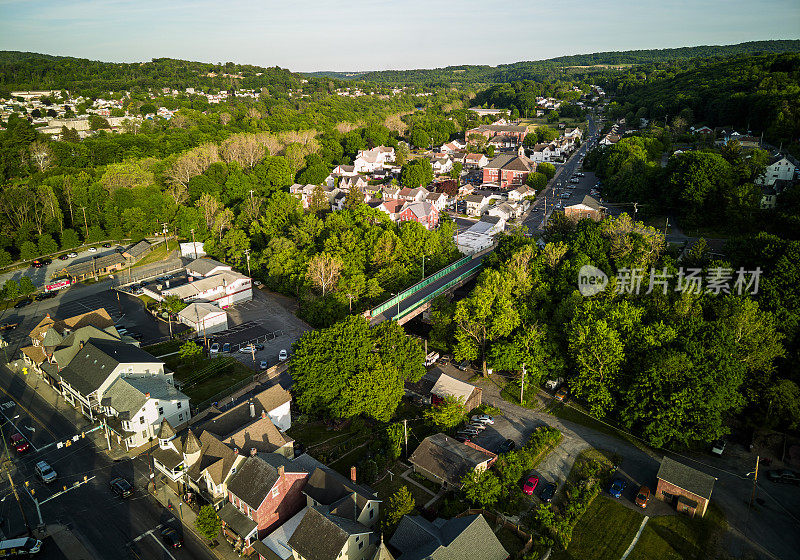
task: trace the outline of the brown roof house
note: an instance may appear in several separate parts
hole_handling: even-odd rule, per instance
[[[568,206],[564,206],[564,213],[566,217],[577,221],[584,218],[589,218],[598,222],[603,216],[603,208],[596,199],[586,194],[581,202]]]
[[[440,404],[447,397],[451,397],[461,402],[466,413],[481,405],[482,397],[482,390],[468,383],[459,380],[444,373],[441,373],[431,389],[431,401],[433,405]]]
[[[657,476],[656,498],[675,505],[678,511],[686,513],[692,517],[696,515],[703,517],[706,511],[713,489],[716,478],[693,468],[673,460],[665,456],[662,460]]]
[[[434,482],[456,488],[460,488],[466,475],[474,471],[481,471],[490,467],[497,459],[497,455],[474,444],[460,442],[442,433],[439,433],[428,437],[419,445],[409,459],[413,466],[415,471]]]

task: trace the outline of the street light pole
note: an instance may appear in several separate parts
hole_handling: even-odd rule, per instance
[[[251,273],[250,264],[250,249],[245,249],[244,252],[246,256],[247,263],[248,269],[248,276],[252,277]]]
[[[195,258],[196,259],[198,258],[196,246],[195,237],[195,230],[193,227],[191,230],[193,247]]]

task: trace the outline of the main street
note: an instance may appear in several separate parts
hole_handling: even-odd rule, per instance
[[[80,438],[81,433],[92,426],[74,410],[58,400],[54,391],[40,380],[36,389],[3,365],[0,369],[0,399],[2,430],[6,441],[12,431],[19,431],[32,443],[32,450],[20,456],[10,449],[10,469],[28,522],[34,529],[39,523],[39,514],[33,499],[41,501],[40,511],[43,524],[66,524],[94,558],[112,560],[126,557],[146,559],[216,558],[191,531],[184,531],[173,513],[161,505],[145,491],[149,478],[149,468],[146,455],[139,458],[114,461],[104,452],[104,441],[101,430]],[[6,475],[0,480],[0,513],[6,520],[1,529],[6,537],[26,534],[26,528]],[[185,544],[182,549],[165,549],[160,539],[159,528],[166,524],[173,525],[183,536]],[[110,490],[110,480],[121,475],[135,485],[134,496],[126,500],[118,499]],[[48,486],[35,477],[35,463],[42,460],[47,461],[59,475],[57,481]],[[47,540],[40,556],[44,558],[63,558],[54,543]],[[55,444],[78,435],[78,440],[60,448]]]

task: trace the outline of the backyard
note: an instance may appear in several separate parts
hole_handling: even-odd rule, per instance
[[[615,500],[601,495],[594,499],[575,526],[573,532],[573,538],[567,549],[553,554],[552,559],[557,560],[582,559],[607,560],[619,560],[634,538],[643,518],[641,513],[626,507]]]
[[[212,358],[201,357],[195,361],[190,363],[183,360],[180,355],[175,354],[163,358],[167,368],[175,372],[174,378],[182,387],[182,391],[189,396],[193,405],[195,406],[252,377],[255,372],[230,356],[223,356]],[[164,349],[171,348],[165,345]]]

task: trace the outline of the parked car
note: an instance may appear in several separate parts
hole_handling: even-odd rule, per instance
[[[454,362],[455,367],[460,370],[462,371],[466,371],[468,369],[469,365],[469,364],[467,360],[463,360],[459,362]]]
[[[523,485],[523,492],[528,495],[532,495],[539,482],[539,477],[534,475],[530,475],[527,479]]]
[[[264,345],[259,343],[255,343],[254,346],[256,350],[256,351],[260,351],[264,350]]]
[[[255,347],[251,345],[247,345],[239,348],[239,352],[244,353],[251,353],[255,351]]]
[[[111,244],[109,243],[103,243],[102,246],[104,248],[110,248],[111,246]]]
[[[504,453],[512,451],[515,449],[516,445],[514,441],[510,439],[506,439],[500,446],[499,449],[499,453]]]
[[[494,424],[494,419],[490,416],[486,414],[479,414],[481,415],[476,415],[472,416],[471,420],[474,422],[479,422],[485,424]]]
[[[542,485],[542,489],[540,493],[540,498],[543,502],[547,503],[551,503],[557,489],[557,485],[554,483],[546,483]]]
[[[15,304],[14,306],[17,310],[28,305],[32,303],[32,300],[28,298],[24,298]]]
[[[229,353],[231,349],[231,347],[230,343],[223,343],[221,351],[224,353]]]
[[[723,454],[725,447],[727,443],[725,439],[718,439],[713,445],[711,451],[714,454],[720,456]]]
[[[473,428],[479,431],[479,432],[484,430],[486,429],[486,425],[482,423],[478,422],[471,422],[468,426],[469,428]]]
[[[612,497],[616,498],[620,498],[627,485],[626,481],[620,478],[615,478],[612,482],[609,488],[609,493]]]
[[[13,321],[12,322],[8,322],[1,325],[0,326],[0,331],[13,330],[14,330],[19,326],[19,322]]]
[[[117,497],[122,498],[127,498],[131,496],[133,492],[133,489],[130,483],[124,478],[119,477],[112,480],[110,484],[111,490]]]
[[[50,483],[55,481],[58,475],[46,461],[39,461],[35,467],[35,471],[37,476],[42,482],[46,483]]]
[[[268,364],[267,361],[263,360],[261,361],[259,366],[260,370],[265,370],[268,368]]]
[[[161,529],[161,535],[166,545],[172,548],[180,548],[183,544],[183,539],[174,528],[168,526]]]
[[[220,344],[217,342],[213,342],[210,346],[209,350],[210,354],[215,354],[219,353],[220,349]]]
[[[778,483],[785,483],[800,484],[800,473],[787,469],[778,469],[768,471],[767,475],[770,481]]]
[[[282,349],[279,351],[278,360],[282,362],[287,360],[288,358],[288,353],[286,349]]]
[[[639,490],[635,499],[635,504],[640,507],[645,508],[647,507],[649,500],[651,496],[651,490],[646,486],[642,486]]]
[[[58,257],[58,259],[63,261],[66,260],[67,260],[71,257],[67,254],[63,254]]]
[[[88,250],[88,252],[93,253],[97,252],[97,248],[95,247],[89,247]]]
[[[20,433],[14,433],[10,438],[10,443],[16,452],[20,454],[27,452],[30,448],[30,444],[24,438]]]
[[[68,254],[68,258],[75,258],[79,255],[75,252],[71,252]]]
[[[58,293],[57,291],[52,291],[48,292],[44,292],[37,294],[34,296],[36,301],[39,301],[49,299],[54,297],[59,294]]]
[[[479,434],[479,430],[475,428],[471,427],[465,427],[458,430],[457,434],[471,434],[476,436]]]
[[[52,259],[48,258],[47,258],[42,261],[43,266],[44,265],[48,265],[52,264]]]
[[[556,399],[554,400],[565,402],[568,398],[568,387],[564,386],[562,386],[556,393],[554,398]]]

